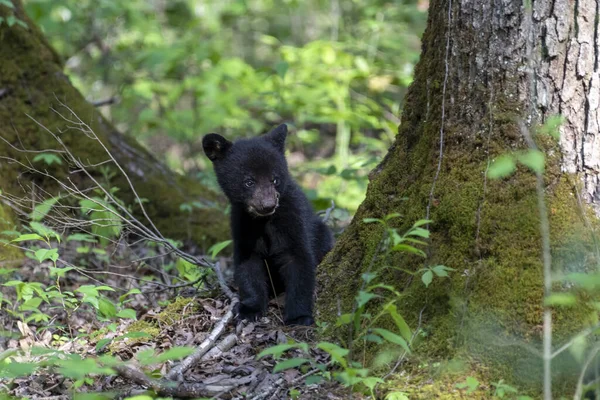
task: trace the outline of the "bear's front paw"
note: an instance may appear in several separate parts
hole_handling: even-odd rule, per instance
[[[240,303],[238,303],[234,310],[234,314],[237,321],[238,322],[245,320],[249,322],[255,322],[263,316],[263,311],[247,307]]]
[[[286,320],[285,323],[287,325],[297,325],[310,326],[314,324],[314,319],[310,316],[301,316],[290,320]]]

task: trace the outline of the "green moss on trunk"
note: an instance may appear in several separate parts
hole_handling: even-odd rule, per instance
[[[493,377],[525,385],[539,385],[542,359],[523,350],[527,346],[541,348],[543,297],[542,248],[535,175],[522,166],[508,179],[492,180],[484,178],[489,162],[499,155],[526,147],[519,129],[524,103],[518,100],[519,79],[509,80],[499,72],[495,81],[472,70],[472,54],[460,47],[466,40],[456,45],[446,93],[443,160],[437,175],[442,115],[446,15],[448,5],[441,1],[431,1],[428,27],[423,38],[423,53],[407,96],[401,125],[395,142],[382,163],[373,171],[366,198],[351,224],[319,268],[318,314],[321,320],[334,321],[341,307],[343,313],[352,309],[353,300],[362,282],[360,276],[368,267],[382,235],[381,227],[361,222],[366,217],[380,218],[395,211],[403,215],[397,229],[404,231],[416,221],[425,217],[429,202],[432,236],[426,261],[398,254],[391,261],[392,266],[415,271],[426,265],[442,264],[457,270],[447,279],[436,279],[427,289],[418,278],[402,272],[381,272],[380,280],[404,290],[403,302],[398,305],[399,311],[415,328],[421,309],[423,313],[422,327],[429,335],[416,350],[426,359],[447,359],[467,353],[494,367]],[[583,214],[595,221],[589,210],[581,209],[573,182],[579,180],[560,171],[560,150],[550,139],[537,137],[538,145],[546,152],[545,197],[550,215],[553,266],[557,272],[567,269],[575,259],[581,261],[580,270],[590,269],[598,260],[583,257],[595,253],[592,235]],[[582,306],[554,310],[554,343],[562,343],[585,326],[594,310]],[[573,361],[565,357],[555,361],[556,387],[560,392],[573,382]],[[458,76],[460,68],[473,76]],[[379,259],[375,264],[375,271],[382,266]],[[479,78],[488,85],[476,85]],[[435,180],[433,198],[429,198]]]
[[[25,14],[20,1],[15,1],[16,8],[14,12],[18,18],[26,22],[29,30],[17,25],[10,27],[0,23],[0,119],[3,123],[0,127],[0,134],[10,145],[0,140],[0,169],[3,179],[1,190],[23,196],[32,182],[50,193],[58,193],[58,184],[49,179],[25,173],[24,168],[6,158],[12,158],[26,164],[32,162],[34,166],[64,180],[68,176],[82,188],[89,186],[83,174],[69,174],[66,164],[46,166],[42,161],[33,163],[34,154],[16,151],[11,145],[20,149],[43,150],[60,148],[56,141],[45,129],[59,135],[61,139],[83,163],[90,165],[106,161],[108,157],[103,149],[95,140],[88,137],[78,124],[74,123],[74,114],[89,126],[127,172],[140,197],[147,200],[145,205],[151,218],[165,237],[182,240],[191,239],[203,247],[229,237],[228,223],[219,206],[224,203],[222,197],[197,182],[170,172],[141,146],[133,140],[118,133],[82,95],[71,85],[67,77],[63,74],[61,60],[44,38],[39,30]],[[118,196],[128,204],[135,204],[135,198],[126,181],[114,164],[109,163],[102,166],[108,166],[117,174],[111,184],[120,188]],[[180,210],[181,204],[193,201],[204,203],[208,206],[189,214]],[[14,11],[0,5],[0,16],[6,16]],[[95,176],[100,176],[100,166],[88,168]],[[139,220],[146,222],[142,215],[138,212]],[[66,109],[60,103],[67,105],[71,110]]]

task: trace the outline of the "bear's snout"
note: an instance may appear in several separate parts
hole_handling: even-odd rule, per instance
[[[273,186],[269,185],[266,187],[257,187],[252,196],[248,205],[249,211],[253,214],[260,216],[268,216],[273,215],[275,211],[279,204],[279,194]]]

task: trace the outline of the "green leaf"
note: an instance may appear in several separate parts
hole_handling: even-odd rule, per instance
[[[391,392],[386,395],[385,400],[410,400],[406,393],[402,392]]]
[[[514,158],[510,155],[502,155],[495,160],[490,166],[487,174],[489,178],[493,179],[497,179],[504,178],[510,176],[514,172],[516,168],[516,164]]]
[[[59,277],[60,278],[64,277],[67,272],[76,268],[72,267],[68,267],[60,268],[51,267],[49,268],[50,272],[50,276],[54,277],[55,276]]]
[[[427,270],[422,276],[422,281],[425,285],[427,288],[429,285],[432,281],[433,277],[433,273],[431,270]]]
[[[339,316],[336,321],[336,326],[339,326],[348,324],[352,322],[354,317],[354,314],[352,313],[347,313]]]
[[[135,310],[131,309],[122,309],[124,310],[120,310],[116,315],[118,317],[123,318],[136,320],[137,319],[137,315]]]
[[[383,337],[387,341],[398,345],[402,347],[407,353],[411,352],[409,347],[407,341],[400,336],[388,330],[380,328],[373,328],[372,330]]]
[[[23,303],[22,302],[21,306],[18,308],[23,311],[33,311],[38,310],[42,302],[42,298],[38,297],[34,297],[27,300]]]
[[[377,275],[377,273],[373,272],[369,273],[363,273],[361,276],[361,277],[366,284],[370,283]]]
[[[46,260],[52,260],[50,261],[56,262],[57,261],[59,257],[57,248],[54,248],[50,249],[38,249],[34,254],[35,258],[41,263]]]
[[[125,339],[130,338],[136,339],[141,338],[150,338],[153,336],[146,332],[129,332],[129,333],[123,335],[119,338]]]
[[[9,0],[0,0],[0,5],[2,5],[8,7],[12,9],[14,9],[14,7],[13,3]]]
[[[30,218],[34,221],[41,221],[48,213],[52,207],[59,199],[59,197],[53,197],[46,200],[36,206],[33,211],[30,215]]]
[[[91,243],[97,243],[97,240],[93,235],[85,233],[74,233],[76,234],[72,234],[67,237],[67,242],[70,241],[79,241]]]
[[[324,378],[320,375],[314,374],[316,375],[312,375],[306,378],[305,384],[308,385],[318,384],[323,381]]]
[[[17,18],[15,22],[20,26],[26,29],[28,29],[29,28],[27,24],[23,21]]]
[[[386,214],[385,219],[384,217],[385,221],[389,221],[389,220],[397,218],[402,217],[402,214],[398,213],[391,213],[387,215]]]
[[[54,163],[61,165],[62,164],[62,160],[60,157],[53,153],[42,153],[37,155],[33,158],[33,162],[42,161],[44,161],[47,165],[51,165]]]
[[[115,372],[109,368],[104,367],[98,364],[98,361],[92,358],[78,359],[74,357],[64,360],[60,360],[59,364],[60,366],[59,370],[61,374],[69,378],[76,379],[82,379],[91,374],[100,374],[105,375],[112,374]]]
[[[191,347],[186,347],[181,346],[177,347],[174,347],[158,355],[151,363],[160,363],[171,360],[176,360],[181,359],[190,355],[195,352],[195,348]]]
[[[423,219],[421,220],[419,220],[413,224],[414,229],[415,228],[418,227],[432,223],[433,223],[433,220]]]
[[[554,115],[549,117],[543,125],[538,128],[537,133],[542,134],[546,134],[551,136],[558,141],[560,138],[560,126],[564,123],[565,119],[562,115]]]
[[[340,364],[345,367],[347,366],[347,362],[344,357],[349,354],[349,350],[341,347],[333,343],[327,342],[319,342],[317,347],[327,352],[332,358],[332,360]]]
[[[98,341],[95,347],[95,349],[97,353],[108,344],[113,340],[110,338],[106,338]]]
[[[376,385],[382,383],[384,383],[384,380],[380,378],[371,376],[371,377],[364,378],[362,381],[363,384],[372,391],[373,391]]]
[[[540,150],[531,149],[524,153],[517,154],[517,159],[523,164],[529,168],[533,171],[539,173],[543,173],[545,165],[545,155]]]
[[[407,234],[407,235],[416,236],[424,238],[428,238],[430,237],[430,233],[429,230],[418,227],[414,228],[412,228]]]
[[[98,310],[104,317],[109,318],[115,317],[117,313],[116,308],[116,306],[108,299],[104,297],[100,297],[98,303]]]
[[[257,359],[259,359],[266,356],[271,355],[275,358],[279,358],[285,352],[289,350],[298,347],[294,344],[281,344],[279,345],[273,346],[266,349],[261,352],[257,355]]]
[[[289,369],[294,368],[295,368],[306,363],[310,362],[310,360],[305,358],[292,358],[277,363],[273,369],[273,373],[275,373]]]
[[[587,340],[585,336],[577,336],[572,342],[571,346],[569,347],[569,351],[578,362],[581,363],[584,361],[587,348]]]
[[[388,304],[385,309],[390,315],[394,321],[402,337],[408,342],[412,339],[413,334],[410,328],[401,315],[397,312],[397,308],[395,304]]]
[[[358,308],[362,307],[370,301],[371,299],[379,297],[378,295],[371,293],[363,291],[359,291],[359,293],[356,297],[357,305],[358,303]]]
[[[134,288],[132,289],[131,289],[126,293],[120,296],[118,301],[122,303],[128,296],[136,294],[140,294],[142,293],[139,288]]]
[[[385,224],[385,222],[383,220],[375,218],[363,218],[363,222],[366,223],[378,223]]]
[[[227,240],[215,244],[208,249],[208,253],[210,253],[212,259],[215,259],[216,255],[220,252],[230,244],[232,243],[232,240]]]
[[[10,241],[13,242],[19,242],[37,240],[42,240],[43,242],[44,238],[43,237],[37,234],[24,234]]]
[[[9,363],[5,363],[0,366],[0,376],[6,378],[14,378],[31,375],[38,367],[38,364],[32,363],[25,363],[11,362]]]
[[[367,334],[369,335],[364,336],[364,340],[375,343],[379,344],[383,343],[383,342],[382,338],[376,335],[372,334]]]
[[[60,235],[56,232],[55,231],[39,222],[33,221],[29,224],[32,230],[38,234],[45,237],[47,241],[52,237],[54,237],[59,243],[60,241]]]
[[[21,233],[17,231],[11,230],[7,230],[0,232],[0,234],[7,236],[17,236],[17,237],[21,235]]]
[[[470,376],[468,377],[467,377],[465,381],[461,383],[457,383],[455,386],[459,389],[462,389],[467,388],[466,394],[470,394],[472,393],[479,387],[480,383],[476,378]]]
[[[431,270],[439,277],[447,277],[448,275],[448,271],[454,271],[454,269],[441,265],[437,265],[439,266],[432,267]]]
[[[281,77],[283,79],[285,76],[289,68],[289,64],[287,62],[283,61],[280,61],[282,62],[278,62],[275,66],[275,69],[277,73],[277,75]]]
[[[577,304],[577,298],[574,294],[568,293],[553,293],[545,298],[544,304],[547,306],[567,306],[565,307],[573,306]]]
[[[391,251],[399,252],[403,252],[415,254],[423,257],[427,257],[425,252],[410,245],[404,244],[397,244],[391,248]]]
[[[84,199],[80,201],[80,206],[83,214],[88,216],[93,223],[92,226],[92,233],[100,238],[100,242],[106,242],[106,238],[111,238],[118,237],[122,230],[122,222],[119,216],[120,215],[112,205],[100,198],[94,198],[92,199]]]

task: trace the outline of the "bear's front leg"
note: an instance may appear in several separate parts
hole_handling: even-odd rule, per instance
[[[268,300],[268,293],[267,278],[265,272],[263,259],[253,254],[249,259],[245,260],[235,267],[234,274],[234,279],[239,290],[240,301],[237,307],[237,319],[242,320],[255,321],[264,315],[267,308]]]
[[[284,321],[286,325],[304,325],[308,326],[314,324],[313,313],[313,298],[315,282],[315,263],[301,257],[293,257],[291,261],[281,267],[280,273],[284,281],[286,295],[284,314]]]

